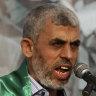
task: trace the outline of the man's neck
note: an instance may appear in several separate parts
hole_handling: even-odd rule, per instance
[[[28,72],[30,75],[31,76],[37,81],[39,80],[37,78],[33,71],[31,58],[28,58],[27,61]]]
[[[27,60],[28,72],[30,75],[31,76],[38,82],[37,78],[35,76],[32,72],[33,68],[32,70],[31,61],[30,59],[28,60]],[[57,91],[53,89],[48,89],[46,88],[41,84],[44,88],[48,90],[49,94],[49,96],[57,96]],[[39,81],[39,83],[40,83],[40,82]]]

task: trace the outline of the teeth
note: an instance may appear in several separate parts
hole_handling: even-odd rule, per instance
[[[67,67],[61,67],[61,69],[70,69]]]
[[[62,75],[66,74],[66,72],[62,73],[63,72],[55,71],[59,74]]]

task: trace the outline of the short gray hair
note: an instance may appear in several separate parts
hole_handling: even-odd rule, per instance
[[[29,38],[35,43],[37,43],[39,35],[40,35],[40,32],[42,32],[44,28],[44,26],[46,22],[47,19],[50,18],[51,18],[52,22],[53,22],[57,25],[61,25],[65,26],[70,25],[74,27],[80,26],[79,25],[78,19],[77,16],[73,13],[75,12],[73,12],[68,8],[64,6],[57,4],[53,4],[49,3],[51,4],[45,4],[38,7],[34,9],[32,9],[32,10],[28,15],[26,19],[26,20],[23,30],[23,37]]]

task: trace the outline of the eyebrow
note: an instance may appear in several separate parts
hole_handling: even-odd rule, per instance
[[[66,41],[58,38],[54,38],[56,39],[53,39],[50,41],[49,42],[50,45],[55,44],[62,44],[66,43]]]
[[[72,45],[80,45],[80,40],[76,40],[70,43]]]
[[[54,39],[53,39],[50,41],[49,42],[50,45],[57,44],[65,44],[67,41],[57,38],[56,38]],[[70,43],[72,45],[80,45],[80,40],[76,40]]]

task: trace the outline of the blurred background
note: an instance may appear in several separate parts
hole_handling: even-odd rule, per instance
[[[24,21],[26,16],[30,11],[33,8],[41,4],[46,3],[57,3],[64,4],[64,3],[73,10],[74,9],[79,19],[81,28],[81,43],[79,55],[78,60],[78,62],[82,62],[89,65],[91,71],[95,76],[96,74],[96,0],[0,0],[0,76],[6,75],[15,70],[19,67],[24,57],[21,50],[20,43],[20,42],[22,38],[22,32]],[[86,84],[87,83],[80,79],[78,79],[73,73],[72,76],[65,88],[67,95],[68,96],[82,96],[82,90],[85,88]],[[92,92],[91,96],[96,96],[96,92]]]

